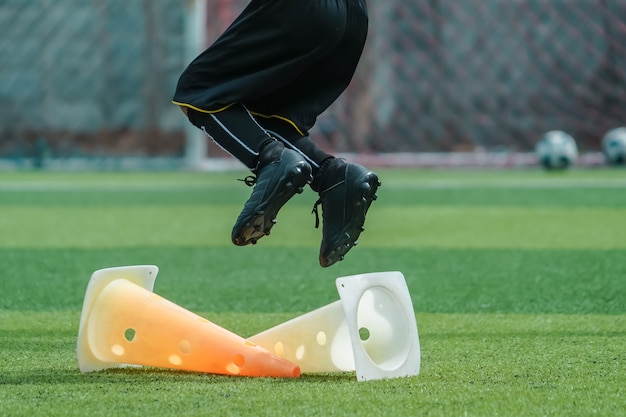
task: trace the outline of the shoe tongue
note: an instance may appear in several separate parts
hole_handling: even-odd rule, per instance
[[[318,184],[320,192],[329,189],[345,180],[345,170],[347,169],[347,165],[345,161],[338,158],[336,158],[331,160],[327,166],[321,171]]]
[[[280,160],[282,153],[284,149],[284,145],[280,142],[273,140],[261,148],[260,153],[259,159],[256,170],[256,174],[264,167],[273,162]]]

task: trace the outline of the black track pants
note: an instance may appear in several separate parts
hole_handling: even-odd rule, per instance
[[[210,112],[201,112],[189,107],[187,115],[191,123],[206,133],[217,144],[252,170],[256,168],[261,148],[266,144],[273,140],[269,133],[262,128],[244,106],[239,103],[234,103],[224,108]]]
[[[349,84],[360,58],[366,38],[368,21],[365,0],[252,0],[248,6],[218,40],[192,62],[181,75],[174,97],[174,103],[207,115],[217,115],[234,103],[240,103],[253,115],[262,127],[276,121],[295,132],[281,135],[291,142],[306,136],[320,114],[330,106]],[[214,127],[203,127],[227,151],[230,145],[231,136],[209,131]],[[245,140],[253,144],[262,139],[266,129],[259,127],[260,131]],[[245,132],[237,133],[239,123],[225,128],[239,137],[249,134]],[[243,159],[235,152],[229,151],[239,159]]]

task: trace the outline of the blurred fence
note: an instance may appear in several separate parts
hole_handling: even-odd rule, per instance
[[[171,96],[184,63],[184,1],[178,0],[0,0],[0,156],[13,158],[53,156],[59,158],[129,156],[174,156],[182,154],[184,142],[181,114],[171,103]]]
[[[349,90],[320,118],[311,135],[324,146],[340,152],[438,152],[482,149],[490,151],[530,151],[541,132],[558,128],[572,133],[583,150],[599,150],[601,136],[609,129],[626,123],[626,0],[386,0],[370,2],[370,34],[364,56]],[[0,159],[145,156],[181,157],[185,146],[185,119],[170,101],[178,77],[186,63],[185,0],[0,0]],[[214,40],[246,4],[248,0],[207,0],[206,41]]]
[[[357,86],[370,86],[362,89],[372,126],[367,129],[368,147],[375,150],[433,151],[481,148],[488,149],[530,150],[543,130],[564,129],[574,136],[583,149],[599,149],[599,137],[609,128],[626,123],[626,1],[619,0],[431,0],[417,1],[370,2],[373,24],[365,67],[359,75]]]

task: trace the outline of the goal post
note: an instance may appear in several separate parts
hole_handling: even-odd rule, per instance
[[[185,58],[186,62],[190,62],[204,49],[206,38],[206,30],[207,0],[185,0]],[[190,123],[185,123],[185,160],[186,166],[190,169],[197,169],[201,167],[208,156],[208,147],[207,138],[205,134]]]

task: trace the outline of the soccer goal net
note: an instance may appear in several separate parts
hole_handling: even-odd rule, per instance
[[[405,162],[416,161],[425,153],[531,153],[542,132],[559,128],[574,137],[582,153],[599,151],[603,134],[626,123],[626,1],[620,0],[369,0],[370,30],[364,54],[350,87],[320,118],[310,135],[330,151],[363,155],[405,154]],[[197,164],[222,154],[194,130],[170,101],[179,75],[193,56],[215,39],[236,17],[250,0],[100,0],[0,1],[0,161],[84,158],[91,161],[130,158],[184,160]]]

